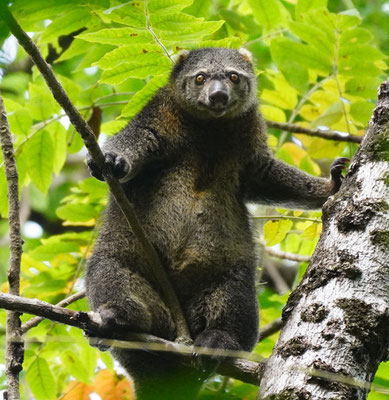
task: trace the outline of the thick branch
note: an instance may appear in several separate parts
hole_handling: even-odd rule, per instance
[[[4,161],[5,172],[7,181],[7,187],[9,210],[9,230],[10,264],[8,272],[9,293],[18,297],[20,288],[20,273],[22,249],[22,242],[19,213],[20,209],[18,187],[18,175],[11,135],[2,97],[0,93],[0,139]],[[8,389],[7,394],[9,400],[15,400],[20,399],[19,386],[19,374],[22,369],[22,365],[24,356],[24,348],[21,336],[20,321],[20,314],[16,312],[7,312],[7,318],[6,335],[7,339],[6,348],[6,373]]]
[[[155,351],[163,351],[176,352],[182,354],[183,362],[187,364],[191,364],[191,359],[193,352],[205,354],[213,354],[220,350],[208,349],[201,349],[168,341],[151,335],[131,333],[122,336],[116,333],[108,332],[103,329],[97,314],[93,313],[78,312],[47,303],[36,299],[32,299],[0,293],[0,307],[10,310],[31,314],[82,329],[87,331],[89,335],[97,335],[96,344],[113,346],[125,348],[149,349]],[[223,361],[217,370],[218,373],[229,376],[254,385],[259,385],[263,364],[238,358]],[[248,355],[244,352],[228,352],[228,357],[234,354],[243,355]],[[98,339],[101,337],[109,337],[109,339]]]
[[[361,145],[350,164],[347,174],[338,193],[330,197],[323,207],[323,232],[302,282],[291,295],[283,311],[284,326],[271,356],[267,362],[257,400],[275,398],[308,398],[312,400],[327,400],[337,398],[365,400],[378,365],[386,359],[389,342],[389,270],[386,263],[389,258],[389,215],[389,78],[379,89],[378,102]],[[343,380],[334,380],[333,375],[340,375]]]
[[[312,129],[295,125],[297,124],[283,123],[266,120],[266,123],[269,128],[273,128],[278,129],[289,132],[309,135],[335,141],[341,141],[357,143],[361,143],[363,137],[361,136],[350,135],[346,133],[341,133],[337,131],[326,130],[322,129]]]
[[[186,341],[190,341],[190,335],[185,319],[175,292],[166,274],[155,250],[146,235],[135,213],[134,207],[128,200],[122,187],[118,181],[110,176],[105,166],[104,157],[96,141],[92,131],[85,120],[81,116],[78,111],[71,102],[65,91],[55,76],[51,68],[45,61],[36,45],[22,29],[8,10],[6,3],[0,1],[0,14],[19,43],[30,56],[41,73],[56,100],[62,107],[68,116],[71,122],[84,141],[85,145],[96,164],[103,173],[105,179],[110,189],[135,235],[143,249],[148,259],[150,269],[148,279],[156,284],[160,289],[164,299],[171,311],[172,316],[175,320],[178,337]]]

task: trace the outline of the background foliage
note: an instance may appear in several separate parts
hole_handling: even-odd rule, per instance
[[[308,127],[323,127],[355,135],[362,135],[374,108],[377,87],[386,77],[389,27],[387,23],[389,4],[382,1],[352,0],[339,1],[313,0],[140,0],[127,2],[119,0],[14,0],[11,9],[18,22],[31,34],[75,104],[97,133],[101,131],[100,142],[121,129],[144,105],[158,88],[166,83],[175,56],[180,50],[206,46],[246,47],[252,52],[257,63],[258,87],[262,113],[268,120],[296,123]],[[25,242],[22,263],[21,295],[56,303],[83,287],[83,269],[96,235],[94,228],[107,200],[107,185],[87,176],[83,143],[54,99],[36,69],[0,21],[0,39],[3,45],[0,54],[2,77],[0,85],[14,139],[21,192]],[[77,329],[45,321],[27,333],[26,357],[22,374],[23,398],[40,400],[63,399],[87,399],[92,392],[104,399],[132,399],[130,383],[114,372],[114,366],[109,354],[92,349]],[[266,246],[304,256],[312,255],[321,230],[320,213],[251,207],[257,228],[256,238],[266,241]],[[314,175],[328,175],[328,166],[334,157],[354,155],[356,145],[270,129],[269,142],[277,157]],[[256,387],[216,376],[206,385],[203,398],[255,399]],[[6,183],[3,162],[0,155],[0,282],[2,291],[7,291],[6,274],[8,264]],[[261,311],[262,326],[280,316],[288,294],[280,293],[260,282],[258,289]],[[275,334],[259,343],[255,351],[256,356],[268,357],[277,338]],[[389,366],[382,363],[375,380],[377,384],[389,388]],[[0,360],[4,360],[5,336],[5,311],[0,311]],[[295,285],[307,264],[288,261],[289,270],[298,269]],[[86,300],[80,300],[69,307],[78,310],[87,310]],[[371,392],[369,400],[385,399],[387,395]],[[263,262],[279,263],[264,253]],[[5,377],[0,373],[0,389],[5,389]],[[23,322],[32,317],[23,315]]]

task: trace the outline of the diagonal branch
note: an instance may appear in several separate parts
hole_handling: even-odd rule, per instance
[[[0,93],[0,139],[4,162],[5,172],[7,181],[9,212],[9,220],[10,264],[8,272],[9,292],[12,295],[19,296],[20,288],[20,273],[22,249],[22,241],[20,225],[20,217],[19,213],[20,209],[19,199],[18,174],[11,135],[2,97]],[[22,369],[22,365],[24,357],[24,348],[20,326],[20,314],[17,312],[8,312],[7,316],[6,335],[7,339],[6,348],[6,374],[8,386],[7,397],[10,400],[15,400],[20,399],[19,386],[19,374]]]
[[[167,276],[156,252],[153,246],[148,239],[137,217],[133,206],[128,200],[122,187],[119,182],[110,175],[105,166],[104,157],[89,126],[72,103],[65,91],[55,76],[52,69],[45,61],[36,45],[22,29],[9,11],[6,2],[0,2],[0,15],[20,44],[32,59],[44,78],[54,97],[64,110],[75,128],[82,138],[92,158],[103,173],[105,180],[109,186],[110,190],[121,209],[131,228],[143,249],[149,263],[150,270],[147,278],[156,284],[160,289],[163,297],[171,311],[172,315],[175,320],[178,338],[184,341],[190,341],[190,336],[186,321],[175,292]]]

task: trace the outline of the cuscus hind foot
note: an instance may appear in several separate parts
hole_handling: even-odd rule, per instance
[[[331,176],[331,180],[333,188],[332,187],[333,194],[337,192],[339,189],[343,180],[342,170],[346,169],[346,164],[350,162],[351,161],[347,158],[343,157],[339,158],[336,158],[332,163],[330,168]]]

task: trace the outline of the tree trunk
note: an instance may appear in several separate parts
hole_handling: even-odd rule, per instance
[[[369,386],[380,362],[385,360],[388,353],[389,337],[389,121],[389,78],[379,89],[378,103],[375,109],[366,134],[360,147],[351,164],[340,191],[328,200],[323,209],[323,232],[304,279],[291,295],[283,312],[284,327],[266,367],[257,400],[324,400],[328,399],[347,400],[361,400],[367,397]]]

